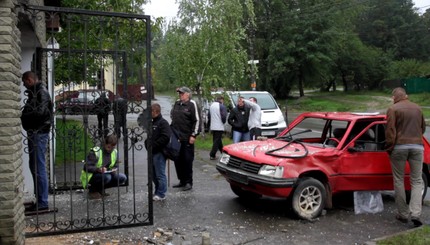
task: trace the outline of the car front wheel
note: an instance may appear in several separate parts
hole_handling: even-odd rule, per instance
[[[291,205],[294,212],[299,218],[310,220],[315,218],[319,216],[324,208],[325,201],[326,197],[326,190],[323,184],[319,180],[312,178],[305,178],[300,180],[298,184],[295,188],[293,194],[292,201]]]

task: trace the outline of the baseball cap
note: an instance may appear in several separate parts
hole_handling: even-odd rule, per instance
[[[177,89],[176,92],[187,93],[191,93],[191,90],[187,87],[181,87]]]

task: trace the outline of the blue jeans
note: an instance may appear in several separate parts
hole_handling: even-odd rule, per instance
[[[245,132],[233,131],[233,143],[236,143],[244,141],[249,141],[250,139],[250,132]]]
[[[122,173],[94,173],[89,182],[89,191],[92,192],[98,192],[103,193],[105,189],[113,187],[117,187],[120,185],[125,183],[127,179],[126,175]]]
[[[161,153],[154,153],[153,156],[153,174],[154,172],[153,181],[155,186],[155,190],[154,195],[156,195],[162,198],[164,198],[167,190],[167,180],[165,172],[166,166],[166,159],[164,155],[160,152]]]
[[[36,195],[38,208],[43,208],[48,207],[48,179],[47,175],[45,157],[49,135],[49,133],[41,133],[27,132],[28,141],[29,159],[29,167],[33,178],[35,195]]]

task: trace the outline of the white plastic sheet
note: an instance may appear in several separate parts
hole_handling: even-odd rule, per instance
[[[355,191],[354,194],[354,206],[355,214],[370,213],[374,214],[375,213],[382,212],[384,209],[382,197],[381,193],[378,191]]]

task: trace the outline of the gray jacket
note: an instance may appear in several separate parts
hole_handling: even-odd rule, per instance
[[[249,116],[248,124],[248,128],[251,130],[253,128],[261,128],[261,109],[259,105],[250,101],[246,100],[244,100],[246,106],[250,107],[251,108]]]

